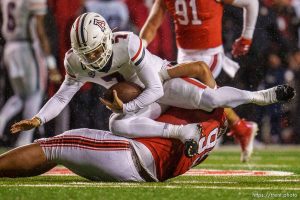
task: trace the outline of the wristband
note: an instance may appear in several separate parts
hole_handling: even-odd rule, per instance
[[[50,55],[46,57],[46,61],[48,69],[56,69],[56,60],[54,56],[52,55]]]

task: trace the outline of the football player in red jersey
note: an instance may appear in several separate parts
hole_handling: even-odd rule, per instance
[[[163,181],[183,174],[191,168],[198,165],[205,160],[214,147],[219,137],[224,133],[227,126],[226,118],[222,108],[216,109],[211,113],[198,110],[187,110],[173,107],[157,119],[158,121],[176,124],[199,123],[199,128],[201,131],[201,136],[199,142],[198,154],[190,158],[184,156],[184,146],[178,139],[156,138],[148,138],[130,139],[114,135],[107,131],[87,129],[77,129],[68,131],[55,137],[39,139],[32,144],[15,149],[1,155],[0,158],[0,177],[24,177],[35,176],[48,171],[58,164],[64,165],[75,173],[90,180],[105,181],[134,181],[138,182],[153,181]]]
[[[146,22],[140,33],[140,37],[142,38],[145,45],[151,42],[155,36],[164,16],[167,11],[173,16],[175,26],[176,40],[178,51],[177,63],[200,60],[205,62],[210,68],[215,78],[218,76],[223,69],[229,76],[234,77],[239,68],[238,64],[225,56],[222,44],[222,27],[223,5],[230,4],[244,9],[244,17],[243,30],[240,38],[236,40],[232,47],[232,55],[236,57],[244,55],[248,52],[251,45],[253,34],[255,27],[259,7],[258,0],[170,0],[156,0],[153,6]],[[233,135],[240,142],[242,150],[241,161],[248,161],[253,150],[253,141],[258,129],[256,123],[242,119],[231,109],[225,109],[231,130],[230,135]]]

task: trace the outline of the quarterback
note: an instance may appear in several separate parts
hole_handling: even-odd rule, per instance
[[[189,76],[190,69],[197,68],[196,76],[192,72],[190,76],[205,80],[215,88],[215,83],[210,72],[204,63],[198,62],[192,62],[173,67],[166,61],[152,54],[143,47],[141,39],[132,32],[118,32],[112,33],[104,18],[97,13],[85,13],[76,19],[71,30],[72,49],[66,53],[65,62],[66,73],[65,80],[58,91],[32,119],[19,122],[13,125],[11,129],[13,133],[23,130],[34,128],[56,117],[69,102],[84,83],[91,82],[101,85],[107,88],[118,82],[127,81],[135,83],[144,88],[141,94],[131,101],[124,103],[120,100],[115,91],[115,101],[111,103],[102,101],[116,113],[120,114],[116,117],[111,118],[111,131],[115,134],[132,138],[141,137],[156,137],[175,138],[181,140],[185,145],[186,155],[190,157],[197,153],[199,137],[200,137],[198,124],[174,125],[162,122],[157,122],[153,120],[158,115],[148,115],[149,110],[159,108],[162,112],[164,111],[158,103],[166,105],[190,109],[201,109],[210,112],[219,107],[234,107],[242,104],[251,103],[266,105],[288,100],[294,96],[294,89],[288,86],[279,86],[265,90],[254,92],[240,90],[230,87],[224,87],[213,89],[194,79],[176,77]]]

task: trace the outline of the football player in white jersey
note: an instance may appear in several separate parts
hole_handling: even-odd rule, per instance
[[[252,103],[264,105],[288,100],[294,96],[294,89],[288,86],[279,86],[266,90],[255,92],[244,91],[229,87],[223,87],[216,89],[211,89],[202,83],[192,79],[182,79],[176,77],[188,76],[191,69],[197,68],[200,75],[190,74],[204,81],[203,76],[209,76],[214,81],[211,74],[205,64],[200,62],[191,62],[171,68],[169,62],[154,55],[143,47],[141,39],[132,32],[120,32],[112,33],[104,18],[96,13],[84,13],[75,20],[71,30],[71,41],[72,49],[66,53],[65,62],[66,73],[65,80],[55,95],[49,100],[35,117],[29,120],[24,120],[13,125],[11,131],[14,133],[39,126],[56,117],[69,102],[82,85],[87,82],[94,82],[107,88],[118,82],[126,80],[138,84],[144,88],[143,92],[135,99],[127,103],[122,103],[115,94],[116,101],[112,104],[107,104],[113,111],[120,114],[110,119],[111,131],[115,134],[133,138],[138,137],[162,137],[179,139],[185,144],[187,156],[193,156],[197,151],[200,134],[198,124],[193,124],[182,126],[168,124],[154,121],[157,116],[148,116],[149,106],[154,108],[161,107],[156,101],[162,104],[189,109],[202,109],[209,112],[218,107],[233,107],[247,103]]]
[[[23,118],[31,118],[40,109],[43,93],[45,88],[47,72],[42,68],[43,61],[46,61],[50,75],[50,80],[56,82],[60,82],[61,76],[56,68],[56,59],[52,56],[48,39],[44,29],[44,16],[47,11],[47,4],[46,0],[1,0],[0,4],[2,13],[3,24],[2,25],[2,33],[6,43],[4,49],[4,63],[7,69],[12,87],[14,91],[15,95],[8,99],[8,100],[0,112],[0,138],[3,134],[4,128],[10,119],[24,108],[23,113]],[[15,145],[18,146],[32,142],[33,130],[30,130],[20,135]],[[33,48],[33,43],[35,39],[31,35],[36,35],[44,55],[41,57],[36,56],[41,52],[35,52]]]

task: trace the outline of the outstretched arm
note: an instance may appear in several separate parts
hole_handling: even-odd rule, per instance
[[[252,42],[253,35],[255,28],[256,23],[259,9],[259,4],[258,0],[216,0],[218,1],[238,7],[243,8],[244,11],[243,16],[243,29],[241,37],[237,39],[233,45],[232,53],[235,57],[239,56],[244,55],[249,51],[250,46]]]
[[[60,88],[57,92],[43,107],[36,116],[31,119],[26,119],[16,123],[12,125],[11,130],[12,133],[16,133],[22,131],[29,130],[37,127],[44,123],[45,123],[56,117],[65,107],[80,88],[83,84],[82,82],[76,81],[69,78],[67,78],[63,83]]]
[[[164,17],[165,11],[166,13],[166,8],[164,4],[163,0],[156,0],[152,7],[152,8],[148,17],[145,23],[140,32],[140,37],[143,41],[144,45],[147,46],[154,38],[156,34],[158,29],[161,25]]]

